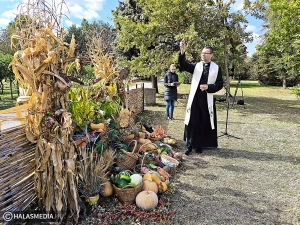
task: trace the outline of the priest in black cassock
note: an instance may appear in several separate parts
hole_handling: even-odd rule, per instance
[[[217,122],[215,100],[213,94],[222,89],[223,87],[223,81],[221,69],[217,64],[211,61],[213,54],[213,48],[209,46],[204,47],[201,54],[202,61],[195,64],[187,62],[185,56],[186,46],[183,40],[180,44],[180,49],[181,51],[178,58],[179,67],[183,70],[192,73],[192,79],[190,92],[186,109],[186,113],[184,122],[185,124],[184,137],[184,141],[186,141],[186,147],[185,154],[188,155],[191,153],[193,148],[195,148],[197,153],[202,153],[203,148],[218,148],[217,131]]]

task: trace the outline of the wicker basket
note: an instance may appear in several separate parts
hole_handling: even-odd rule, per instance
[[[155,147],[150,149],[152,150],[151,151],[147,151],[147,153],[151,153],[155,156],[158,156],[159,155],[158,150],[158,146],[154,143],[146,143],[142,145],[141,145],[139,149],[139,153],[138,156],[139,156],[138,160],[139,164],[147,163],[145,162],[149,159],[147,159],[144,154],[140,154],[142,153],[141,149],[145,146],[147,145],[151,145]],[[157,165],[157,162],[153,159],[154,160],[150,160],[150,163],[156,165]]]
[[[138,163],[141,164],[146,164],[149,160],[149,164],[150,163],[154,165],[157,165],[157,163],[155,159],[152,159],[148,160],[147,157],[148,156],[142,155],[139,154]]]
[[[135,145],[132,152],[127,152],[119,153],[118,157],[116,162],[117,166],[123,168],[125,170],[132,170],[135,166],[139,158],[139,154],[138,154],[136,146],[137,146],[137,142],[136,140],[132,140],[131,142],[135,142]]]
[[[135,202],[135,198],[140,191],[141,193],[143,186],[143,181],[139,186],[135,187],[130,187],[126,186],[122,188],[119,188],[114,185],[113,186],[114,192],[119,200],[120,202],[128,204],[134,204]]]
[[[139,154],[141,152],[145,152],[141,150],[143,149],[143,148],[147,146],[152,145],[152,147],[147,147],[152,149],[150,151],[156,155],[158,154],[158,146],[154,143],[146,143],[142,145],[141,145],[138,150]]]

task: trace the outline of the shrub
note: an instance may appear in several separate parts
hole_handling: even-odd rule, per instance
[[[299,98],[300,98],[300,85],[296,86],[295,85],[292,89],[293,93]]]
[[[191,83],[191,74],[187,72],[178,72],[180,71],[176,72],[178,76],[179,82],[184,83],[182,84],[187,84]]]

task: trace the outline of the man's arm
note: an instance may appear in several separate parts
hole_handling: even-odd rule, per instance
[[[180,69],[186,71],[190,73],[193,73],[195,68],[195,65],[186,61],[185,54],[185,52],[182,56],[181,53],[179,53],[178,60],[178,62]]]
[[[215,83],[213,84],[208,84],[208,87],[207,92],[210,93],[215,93],[217,92],[223,88],[223,80],[221,68],[219,66],[217,78]]]

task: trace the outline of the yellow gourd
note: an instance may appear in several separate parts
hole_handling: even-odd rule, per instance
[[[90,125],[91,129],[95,130],[102,129],[100,130],[105,130],[106,128],[105,124],[103,123],[96,124],[94,123],[90,123]]]
[[[164,182],[160,182],[160,184],[158,186],[158,191],[159,193],[166,192],[168,189],[168,187],[166,183]]]
[[[168,185],[160,179],[158,175],[154,172],[148,172],[148,173],[144,175],[143,180],[144,181],[151,181],[155,182],[158,188],[158,192],[160,193],[165,192],[168,190]]]
[[[143,181],[147,181],[145,180],[149,181],[152,181],[152,174],[150,173],[146,173],[143,177]]]
[[[124,139],[128,140],[132,140],[134,138],[134,134],[130,134],[124,137],[126,138]]]

